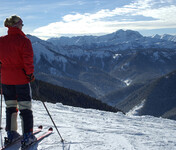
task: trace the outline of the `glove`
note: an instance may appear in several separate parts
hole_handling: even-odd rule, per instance
[[[33,82],[35,79],[34,74],[33,76],[33,72],[32,74],[28,74],[26,75],[29,81],[29,82]]]

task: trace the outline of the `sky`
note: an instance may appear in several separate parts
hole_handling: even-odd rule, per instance
[[[176,0],[17,0],[0,0],[0,36],[7,34],[7,28],[4,27],[4,20],[8,17],[12,15],[17,15],[21,17],[23,21],[24,25],[23,30],[25,34],[30,34],[46,40],[47,39],[53,37],[69,36],[69,37],[81,35],[103,35],[114,32],[120,29],[127,30],[134,30],[139,32],[145,36],[151,36],[157,34],[161,35],[166,34],[176,35]]]

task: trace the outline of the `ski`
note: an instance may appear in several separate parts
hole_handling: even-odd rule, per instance
[[[48,131],[47,131],[43,134],[40,136],[36,138],[38,139],[26,147],[20,149],[23,150],[28,150],[34,145],[41,141],[43,139],[47,137],[51,134],[52,134],[53,130],[53,128],[49,128]]]
[[[22,140],[23,136],[22,135],[18,137],[20,138],[18,138],[14,141],[9,144],[4,146],[1,148],[0,149],[1,150],[5,150],[5,149],[10,147],[19,142]],[[35,135],[40,132],[42,131],[43,126],[42,125],[38,127],[33,133]]]

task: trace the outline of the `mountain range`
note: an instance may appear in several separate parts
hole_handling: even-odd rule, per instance
[[[176,44],[175,40],[176,36],[170,35],[162,35],[164,36],[157,35],[148,37],[142,36],[139,32],[130,30],[119,30],[113,33],[101,36],[82,36],[68,37],[52,38],[45,41],[34,36],[28,35],[32,43],[34,51],[35,75],[38,79],[57,85],[84,93],[95,98],[97,98],[113,106],[116,106],[118,102],[127,98],[126,94],[123,90],[129,91],[130,93],[148,83],[176,69]],[[121,95],[115,97],[112,95],[117,92],[121,91]]]

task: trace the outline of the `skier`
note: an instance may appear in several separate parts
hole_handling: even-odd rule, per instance
[[[20,112],[20,116],[22,123],[22,128],[23,138],[21,142],[23,146],[28,145],[37,139],[32,133],[33,131],[33,113],[31,107],[31,92],[30,83],[35,79],[33,74],[34,70],[33,59],[33,51],[32,46],[30,41],[22,31],[23,23],[22,19],[18,16],[14,15],[4,20],[4,26],[8,28],[8,35],[0,37],[0,51],[1,73],[1,79],[3,94],[5,99],[6,107],[6,125],[7,137],[5,137],[5,143],[6,145],[12,142],[19,137],[19,133],[17,131],[17,117],[18,109]]]

